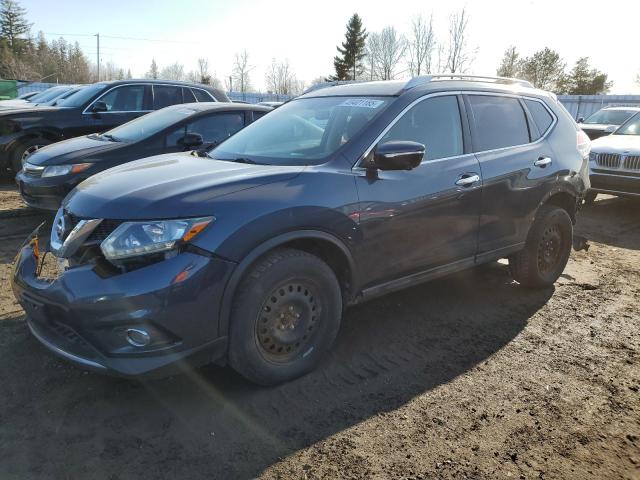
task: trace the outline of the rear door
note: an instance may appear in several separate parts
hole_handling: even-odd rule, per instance
[[[542,133],[533,120],[532,115],[521,98],[511,95],[481,94],[465,94],[465,100],[471,121],[471,132],[474,151],[479,161],[483,179],[482,204],[478,244],[478,256],[485,254],[490,256],[502,250],[506,252],[515,249],[524,242],[537,207],[553,184],[557,172],[551,148],[542,134],[551,128],[554,118],[539,100],[531,99],[532,105],[542,117],[546,113],[551,119],[543,122]]]
[[[363,238],[363,248],[357,253],[365,270],[364,277],[375,283],[434,268],[457,261],[467,261],[472,264],[476,252],[482,183],[477,159],[466,146],[467,138],[461,97],[452,94],[424,97],[407,110],[377,143],[381,144],[390,141],[415,141],[425,145],[426,151],[423,163],[411,171],[378,171],[376,178],[363,174],[355,178],[360,200],[360,222]]]

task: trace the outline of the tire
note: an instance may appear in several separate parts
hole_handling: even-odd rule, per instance
[[[11,159],[11,165],[13,172],[17,174],[22,168],[24,162],[30,154],[45,146],[50,144],[51,142],[42,138],[35,138],[24,142],[15,147]]]
[[[569,214],[562,208],[550,205],[542,205],[539,210],[529,233],[523,250],[509,257],[509,264],[511,272],[513,278],[522,285],[529,288],[544,288],[552,285],[562,273],[568,261],[571,252],[573,231],[573,225]]]
[[[331,346],[339,330],[342,312],[342,298],[340,286],[334,273],[329,266],[316,256],[300,250],[284,248],[272,251],[257,261],[241,281],[234,299],[230,320],[229,362],[233,369],[252,382],[262,385],[273,385],[296,378],[314,369]]]
[[[584,200],[584,204],[585,206],[589,206],[593,205],[598,194],[595,192],[590,191],[586,193]]]

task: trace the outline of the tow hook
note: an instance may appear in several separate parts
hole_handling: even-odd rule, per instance
[[[573,249],[576,251],[582,251],[580,250],[588,251],[590,247],[589,243],[587,238],[580,236],[574,235],[573,238]]]

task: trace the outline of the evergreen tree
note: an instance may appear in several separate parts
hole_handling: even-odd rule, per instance
[[[520,74],[521,60],[515,46],[510,46],[505,52],[501,61],[501,63],[496,73],[498,76],[507,77],[516,77]]]
[[[26,10],[22,7],[14,0],[0,0],[0,37],[6,40],[9,47],[14,54],[22,53],[29,40],[22,37],[29,32],[31,25],[26,19]]]
[[[362,61],[366,55],[366,50],[365,50],[367,34],[366,29],[363,28],[361,19],[356,12],[350,19],[346,27],[345,41],[341,45],[337,47],[339,54],[334,57],[334,61],[335,75],[331,78],[334,80],[355,80],[365,70]]]
[[[575,65],[566,79],[566,93],[573,95],[594,95],[607,93],[613,83],[607,81],[608,76],[595,68],[590,68],[588,57],[582,57],[577,60]]]
[[[146,77],[149,78],[154,79],[158,79],[159,75],[159,71],[155,60],[153,57],[151,64],[149,72],[147,72]]]
[[[553,50],[547,47],[535,53],[531,56],[524,59],[521,64],[521,71],[520,75],[525,79],[530,81],[536,88],[557,92],[564,90],[565,78],[565,64],[559,54]]]

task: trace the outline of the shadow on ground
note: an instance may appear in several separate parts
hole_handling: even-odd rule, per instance
[[[591,241],[601,243],[620,248],[640,250],[640,199],[620,198],[605,196],[599,196],[597,201],[591,206],[583,208],[579,214],[576,233],[584,235]]]
[[[252,478],[278,459],[382,412],[390,411],[431,389],[450,380],[483,361],[513,339],[524,327],[530,317],[547,302],[554,290],[527,292],[511,282],[504,266],[497,264],[456,275],[348,310],[335,349],[317,371],[294,382],[268,389],[252,386],[228,369],[212,367],[167,379],[138,383],[81,372],[48,354],[30,335],[20,316],[0,322],[0,357],[7,359],[0,368],[0,405],[2,475],[109,478],[130,477]]]

